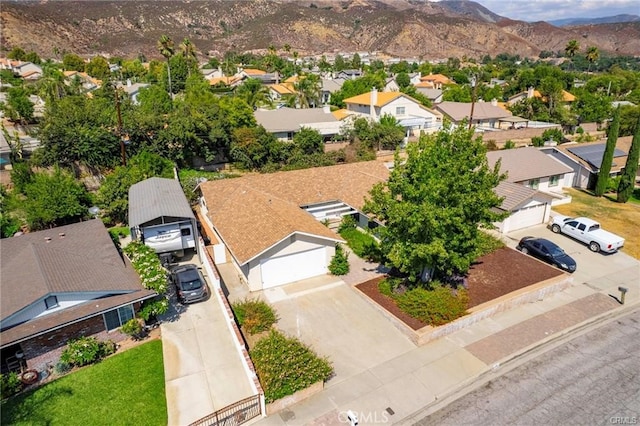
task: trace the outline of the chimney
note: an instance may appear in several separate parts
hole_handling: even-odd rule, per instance
[[[498,106],[498,103],[496,98],[493,98],[491,101],[491,105],[494,106]]]
[[[217,68],[219,76],[220,77],[224,76],[222,71],[221,66],[218,66],[218,70]]]
[[[131,80],[129,79],[127,79],[127,87],[131,87]]]
[[[378,93],[377,88],[374,87],[371,92],[370,107],[370,114],[371,118],[376,119],[376,114],[375,105],[377,104],[378,98]]]
[[[529,87],[527,93],[527,98],[533,98],[534,94],[534,89],[533,87]]]
[[[323,105],[323,112],[327,114],[331,112],[330,110],[330,106],[328,105]]]

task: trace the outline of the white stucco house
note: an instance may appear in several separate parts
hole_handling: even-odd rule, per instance
[[[417,136],[423,133],[430,133],[438,131],[442,128],[442,114],[434,110],[429,109],[413,98],[401,92],[378,92],[375,88],[370,92],[345,99],[346,110],[350,113],[366,117],[377,122],[384,115],[390,115],[397,119],[400,124],[407,130],[407,136]]]
[[[308,108],[300,109],[284,107],[273,110],[255,110],[254,115],[258,124],[263,126],[266,130],[280,140],[292,140],[294,135],[304,127],[316,130],[327,140],[340,133],[341,128],[343,125],[330,111],[329,106],[319,108]]]
[[[500,172],[507,174],[507,179],[496,188],[497,194],[505,198],[501,209],[511,212],[511,216],[495,226],[504,233],[548,222],[551,206],[569,203],[572,197],[564,192],[564,188],[571,187],[574,177],[574,173],[572,169],[559,161],[545,154],[534,146],[514,149],[493,151],[487,152],[488,165],[493,168],[500,160]]]
[[[199,185],[201,212],[206,223],[214,231],[216,239],[221,242],[214,250],[214,262],[219,263],[232,262],[251,291],[257,291],[328,273],[328,266],[335,252],[335,244],[344,240],[321,222],[326,220],[339,219],[345,215],[357,215],[362,226],[367,226],[368,220],[361,212],[365,197],[374,185],[387,179],[390,172],[382,162],[371,161],[266,174],[246,175],[239,178],[208,181]]]

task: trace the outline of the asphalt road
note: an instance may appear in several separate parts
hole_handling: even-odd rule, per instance
[[[527,425],[611,425],[615,424],[640,425],[640,309],[628,314],[587,332],[551,350],[491,381],[438,411],[417,421],[414,425],[482,425]]]

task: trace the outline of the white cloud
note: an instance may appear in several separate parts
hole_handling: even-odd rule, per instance
[[[640,2],[636,0],[509,0],[474,0],[493,12],[499,15],[513,19],[531,22],[545,20],[545,21],[570,18],[591,18],[606,17],[621,14],[631,14],[640,15]]]

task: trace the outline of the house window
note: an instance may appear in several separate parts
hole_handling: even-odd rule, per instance
[[[129,320],[133,318],[134,314],[132,305],[128,305],[120,308],[109,311],[103,314],[103,315],[107,330],[111,331],[112,330],[121,326]]]
[[[549,187],[551,187],[558,186],[560,177],[559,175],[554,175],[549,178]]]
[[[293,141],[293,132],[288,132],[287,135],[287,140],[291,141],[292,139]]]
[[[396,107],[396,116],[401,116],[405,115],[405,107]]]
[[[45,303],[46,309],[51,309],[59,306],[57,298],[57,296],[53,295],[52,296],[48,296],[45,300]]]
[[[181,236],[189,236],[191,235],[191,231],[190,228],[181,228]]]
[[[527,187],[534,189],[538,189],[539,185],[539,179],[532,179],[528,181]]]

